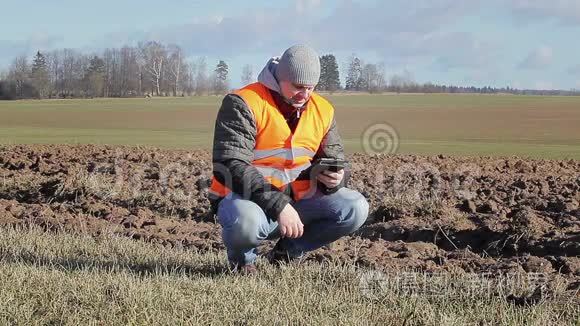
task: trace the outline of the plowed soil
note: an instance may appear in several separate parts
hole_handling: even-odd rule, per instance
[[[336,260],[372,268],[437,272],[474,273],[535,273],[563,277],[569,281],[573,291],[580,283],[580,161],[530,160],[512,158],[376,155],[355,154],[348,156],[353,168],[349,186],[363,194],[370,202],[370,216],[366,224],[355,234],[309,254],[308,260]],[[203,252],[223,250],[219,226],[211,213],[207,193],[211,172],[211,154],[206,151],[162,150],[147,148],[116,147],[85,145],[72,146],[58,145],[0,146],[0,225],[35,224],[50,230],[81,231],[97,235],[104,232],[112,232],[165,246],[189,248]],[[273,243],[265,243],[260,249],[264,253]]]

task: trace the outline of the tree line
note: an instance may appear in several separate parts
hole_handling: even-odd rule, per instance
[[[385,73],[385,67],[383,63],[365,63],[359,58],[353,55],[348,61],[348,67],[346,72],[345,85],[344,90],[374,93],[392,92],[395,93],[466,93],[489,94],[539,95],[563,95],[580,96],[580,90],[540,90],[520,89],[512,88],[508,86],[499,88],[488,86],[481,87],[469,86],[440,85],[429,82],[425,83],[417,83],[410,72],[405,70],[403,73],[391,75],[387,80]],[[335,88],[326,90],[333,91],[340,89],[340,86]]]
[[[107,49],[100,55],[86,55],[74,50],[66,49],[47,52],[37,52],[31,62],[24,56],[15,58],[6,73],[0,75],[0,99],[45,98],[124,97],[147,96],[177,96],[219,94],[227,92],[229,88],[229,66],[221,59],[210,72],[205,57],[191,62],[186,60],[183,50],[177,45],[165,45],[155,41],[139,44],[138,46]]]
[[[230,90],[229,65],[221,59],[210,69],[205,58],[187,60],[182,49],[176,45],[167,45],[154,41],[138,43],[138,46],[107,49],[100,54],[87,55],[71,49],[65,49],[46,52],[38,51],[29,63],[27,56],[20,56],[14,59],[7,72],[0,74],[0,99],[52,98],[132,97],[151,96],[181,96],[223,94]],[[365,62],[354,54],[348,59],[344,87],[342,86],[337,59],[332,53],[320,56],[321,70],[320,82],[317,86],[317,91],[334,92],[341,91],[379,93],[386,92],[409,93],[500,93],[546,95],[580,95],[580,91],[544,90],[520,90],[511,88],[479,87],[467,87],[415,82],[411,73],[394,74],[387,78],[384,64]],[[252,65],[244,65],[240,80],[245,85],[256,80]]]

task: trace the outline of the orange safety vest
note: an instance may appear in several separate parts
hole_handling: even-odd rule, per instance
[[[313,191],[316,183],[309,180],[296,180],[300,173],[311,165],[311,160],[317,151],[330,127],[333,119],[334,110],[331,104],[316,93],[312,93],[305,110],[303,110],[297,126],[293,135],[283,115],[276,106],[275,102],[268,89],[260,83],[253,83],[233,93],[241,97],[252,112],[256,123],[256,141],[252,164],[264,177],[266,181],[283,191],[290,185],[295,202]],[[213,196],[224,197],[232,191],[213,177],[209,191]],[[231,181],[226,177],[226,184]]]

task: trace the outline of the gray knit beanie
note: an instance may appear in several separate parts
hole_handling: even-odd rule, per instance
[[[284,52],[280,59],[275,72],[275,76],[278,81],[288,81],[300,85],[314,85],[318,84],[320,76],[320,63],[318,55],[313,49],[305,45],[294,45]]]

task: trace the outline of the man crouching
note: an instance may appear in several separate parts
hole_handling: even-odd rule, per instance
[[[345,187],[347,177],[343,168],[321,169],[312,163],[322,158],[345,160],[343,145],[336,126],[333,106],[314,91],[320,76],[320,62],[317,53],[306,45],[295,45],[286,50],[282,56],[270,59],[258,77],[258,82],[248,85],[225,96],[216,119],[213,146],[213,177],[210,189],[210,201],[223,229],[222,234],[229,262],[234,269],[247,273],[255,272],[256,247],[261,240],[281,238],[269,255],[270,261],[287,261],[300,257],[306,252],[319,248],[355,231],[365,222],[368,215],[368,203],[360,193]]]

